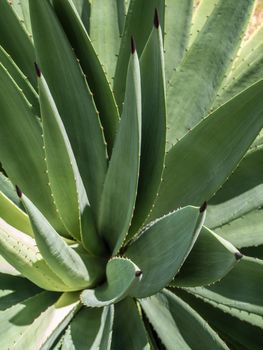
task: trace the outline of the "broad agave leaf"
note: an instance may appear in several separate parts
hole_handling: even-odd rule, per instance
[[[0,0],[0,336],[0,349],[58,350],[117,349],[139,350],[144,349],[262,349],[263,327],[262,279],[263,275],[263,189],[262,167],[263,89],[262,61],[263,53],[262,26],[246,41],[242,41],[255,0],[202,0],[198,3],[191,0],[117,1],[85,0]]]

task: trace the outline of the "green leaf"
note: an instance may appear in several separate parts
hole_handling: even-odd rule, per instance
[[[51,349],[52,345],[61,332],[67,325],[70,321],[80,306],[79,296],[78,293],[64,293],[54,304],[49,306],[33,323],[25,333],[18,340],[15,345],[14,350],[18,350],[24,348],[30,350],[41,349],[46,350]],[[34,342],[31,340],[34,339]]]
[[[214,107],[220,106],[222,104],[226,101],[250,86],[256,82],[262,77],[263,71],[262,67],[263,57],[263,42],[262,38],[263,32],[263,25],[256,30],[256,31],[245,43],[239,52],[238,56],[234,62],[232,68],[230,72],[224,80],[219,91],[216,99],[214,105]]]
[[[135,301],[129,297],[114,305],[114,324],[112,338],[112,348],[115,349],[138,350],[139,349],[150,350],[151,348],[148,340],[147,335],[141,315],[140,311]],[[129,317],[126,316],[129,315]]]
[[[219,0],[217,5],[200,32],[185,57],[179,69],[175,72],[171,78],[167,95],[167,105],[168,129],[167,133],[168,149],[180,139],[208,113],[227,69],[231,62],[232,57],[238,48],[241,35],[247,22],[253,6],[254,0],[241,0],[237,2],[230,0]]]
[[[221,226],[215,228],[215,232],[219,235],[227,240],[233,244],[238,248],[258,246],[263,244],[263,237],[262,233],[263,229],[262,209],[255,209],[250,212]]]
[[[4,195],[16,205],[20,207],[21,209],[21,204],[16,191],[15,187],[8,178],[7,176],[0,172],[0,190],[2,193]],[[1,162],[0,164],[1,166]]]
[[[113,89],[120,112],[122,109],[122,104],[124,100],[126,78],[128,69],[130,40],[131,36],[133,36],[136,42],[136,48],[139,56],[140,56],[148,39],[150,33],[152,29],[155,8],[157,8],[160,16],[162,28],[164,21],[164,0],[154,0],[145,2],[140,0],[130,0],[128,12],[126,17],[124,30],[123,33],[117,63],[114,81],[114,85]]]
[[[188,48],[192,45],[199,33],[202,29],[211,15],[213,11],[217,5],[219,1],[217,0],[208,0],[210,1],[205,0],[201,0],[197,2],[196,2],[192,19],[191,28],[189,37]]]
[[[23,93],[29,102],[32,106],[32,113],[39,116],[39,112],[38,97],[36,92],[26,77],[15,63],[11,57],[4,49],[1,45],[0,47],[0,61],[2,64],[7,70],[16,83],[23,92]]]
[[[171,285],[175,286],[190,287],[207,285],[215,282],[223,278],[234,267],[241,255],[233,245],[216,234],[204,226],[203,226],[199,235],[191,251],[178,274],[172,282]]]
[[[153,205],[161,181],[161,177],[164,165],[165,146],[166,124],[165,93],[164,66],[162,32],[160,26],[154,26],[140,59],[142,91],[142,139],[141,152],[140,171],[137,197],[131,231],[128,237],[137,231],[143,223],[148,215]],[[158,21],[157,13],[156,15],[156,21]]]
[[[230,346],[233,342],[237,347],[230,349],[241,350],[251,350],[249,349],[258,350],[262,350],[262,330],[258,327],[253,326],[246,322],[242,321],[235,317],[233,317],[220,310],[215,308],[199,299],[196,298],[181,290],[175,292],[181,297],[192,307],[205,319],[209,322],[209,323]]]
[[[6,92],[0,95],[0,107],[1,111],[0,126],[0,158],[3,166],[13,184],[17,184],[21,189],[40,209],[60,234],[66,234],[66,230],[58,216],[48,185],[48,178],[46,172],[46,165],[44,159],[43,145],[41,136],[42,130],[39,119],[34,116],[30,107],[24,96],[14,81],[4,67],[0,63],[0,90]]]
[[[31,29],[31,25],[29,11],[29,7],[28,0],[12,0],[12,1],[10,4],[18,17],[22,25],[23,25],[29,36],[30,38],[32,33]]]
[[[216,333],[202,317],[193,309],[182,300],[168,290],[164,290],[164,291],[148,298],[140,300],[142,307],[148,318],[162,342],[165,346],[167,350],[182,349],[182,350],[189,349],[195,350],[200,349],[208,350],[215,349],[228,349],[225,343],[220,339]]]
[[[33,236],[33,232],[30,223],[29,219],[25,212],[22,210],[13,202],[6,196],[1,192],[0,193],[0,217],[8,223],[17,229],[31,236]]]
[[[33,296],[41,291],[38,287],[23,277],[11,275],[7,273],[3,273],[1,267],[0,278],[0,313],[5,310],[20,302]]]
[[[263,303],[262,299],[263,291],[262,281],[263,275],[263,261],[261,260],[248,257],[243,257],[240,261],[222,280],[211,286],[206,288],[199,287],[186,289],[191,293],[197,296],[203,297],[205,299],[209,302],[210,301],[227,306],[233,309],[243,310],[258,315],[263,316]],[[261,323],[263,329],[263,319]]]
[[[159,219],[152,223],[142,231],[136,240],[129,245],[125,255],[141,268],[143,272],[141,283],[137,287],[133,288],[131,295],[135,297],[143,298],[153,294],[165,287],[173,278],[178,272],[191,249],[201,229],[204,218],[204,213],[200,213],[198,208],[188,206],[178,210]]]
[[[39,92],[43,130],[46,160],[50,185],[59,214],[63,222],[72,236],[79,240],[83,241],[87,250],[97,253],[101,253],[103,246],[99,239],[95,230],[95,226],[92,215],[87,196],[69,140],[62,121],[43,75],[39,71]],[[85,215],[86,222],[85,226],[86,232],[82,231],[81,218]]]
[[[87,289],[82,292],[80,297],[83,304],[90,307],[101,307],[109,305],[115,303],[125,298],[134,287],[140,282],[141,276],[141,271],[131,260],[123,258],[112,258],[108,263],[106,267],[106,273],[107,281],[103,285],[99,286],[94,289]]]
[[[88,349],[93,350],[101,349],[110,350],[111,342],[111,335],[112,331],[114,310],[113,305],[108,307],[100,308],[84,308],[78,312],[78,313],[72,321],[66,331],[61,349],[62,350],[84,350]]]
[[[207,225],[212,228],[215,228],[227,224],[236,219],[263,205],[263,188],[261,171],[263,163],[263,148],[258,148],[248,153],[242,160],[228,180],[210,201],[209,204],[207,219]]]
[[[90,37],[95,49],[108,77],[108,81],[112,84],[114,76],[117,58],[119,50],[120,42],[120,30],[118,20],[118,2],[115,0],[107,0],[106,2],[103,0],[93,0],[91,5],[90,26]]]
[[[36,242],[33,238],[9,225],[4,220],[0,219],[0,251],[2,256],[18,271],[24,276],[40,287],[52,291],[68,291],[73,289],[62,282],[62,280],[51,270],[39,252]]]
[[[136,51],[131,55],[127,78],[125,100],[120,124],[109,165],[102,194],[98,222],[98,230],[105,239],[114,255],[117,253],[128,231],[132,217],[136,198],[140,163],[141,133],[141,87],[139,63]]]
[[[62,25],[79,60],[84,73],[85,74],[90,88],[93,93],[93,97],[99,112],[102,125],[104,130],[105,138],[107,143],[108,153],[111,154],[119,118],[119,112],[114,97],[99,60],[84,26],[74,8],[70,0],[54,0],[53,2],[56,13]]]
[[[72,2],[78,13],[84,26],[88,33],[89,33],[90,21],[90,0],[72,0]],[[54,1],[53,4],[55,7]]]
[[[39,325],[39,320],[44,321],[43,317],[45,312],[57,301],[59,294],[44,291],[19,302],[12,307],[0,312],[0,345],[1,349],[6,349],[19,350],[24,348],[28,350],[36,349],[35,345],[38,340],[34,333],[34,340],[32,343],[32,333],[30,339],[27,338],[27,335],[37,323]]]
[[[262,117],[263,109],[262,97],[263,89],[263,79],[261,81],[246,90],[210,115],[200,123],[169,151],[166,157],[166,167],[163,174],[163,181],[160,188],[159,194],[152,213],[151,219],[162,215],[181,206],[184,206],[189,204],[198,205],[212,197],[236,167],[263,126],[263,121]]]
[[[35,58],[34,49],[32,43],[22,25],[17,17],[13,11],[11,6],[8,1],[2,0],[0,3],[0,11],[1,15],[4,20],[0,20],[0,45],[10,54],[12,58],[21,70],[28,78],[33,87],[36,87],[36,79],[33,68],[32,69]]]
[[[165,12],[164,43],[165,73],[167,84],[169,84],[170,78],[176,68],[177,69],[183,58],[187,45],[189,38],[189,32],[191,28],[191,24],[193,4],[193,0],[165,0]]]
[[[79,290],[86,287],[92,286],[101,280],[104,271],[104,263],[103,259],[90,256],[80,250],[74,249],[67,244],[62,237],[58,234],[41,213],[25,195],[22,195],[22,201],[27,211],[30,218],[37,245],[42,256],[53,271],[61,278],[63,282],[71,288],[71,290]]]
[[[41,69],[42,70],[63,122],[76,158],[80,173],[92,207],[96,210],[101,193],[106,171],[107,162],[106,155],[106,148],[103,137],[103,133],[92,96],[85,79],[70,45],[51,7],[47,0],[29,0],[34,42],[38,61]]]

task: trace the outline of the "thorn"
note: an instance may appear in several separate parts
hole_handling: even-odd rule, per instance
[[[34,64],[37,76],[40,78],[41,76],[41,71],[39,67],[35,61]]]
[[[160,25],[159,15],[158,12],[157,8],[155,8],[154,21],[154,26],[158,29]]]
[[[136,46],[135,43],[133,36],[131,36],[131,53],[134,54],[136,50]]]
[[[21,198],[22,196],[22,192],[18,186],[17,185],[15,186],[18,197]]]
[[[235,255],[236,260],[240,260],[243,256],[243,254],[239,252],[236,252]]]
[[[141,270],[137,270],[135,273],[136,278],[137,277],[140,277],[142,275],[142,271]]]
[[[207,202],[205,201],[201,206],[199,210],[201,214],[202,213],[207,209]]]

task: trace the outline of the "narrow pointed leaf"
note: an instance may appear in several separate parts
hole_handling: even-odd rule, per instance
[[[84,290],[81,294],[81,300],[84,305],[91,307],[101,307],[116,303],[121,300],[125,298],[134,287],[136,285],[140,283],[141,275],[141,270],[131,260],[122,258],[112,258],[108,263],[106,267],[106,272],[107,282],[100,286],[93,289],[88,289]]]
[[[84,26],[88,33],[89,33],[90,23],[90,8],[91,4],[90,0],[72,0],[72,2],[78,13]],[[54,3],[53,4],[54,6]]]
[[[207,285],[215,282],[223,278],[236,264],[242,255],[238,251],[233,245],[216,234],[204,226],[203,227],[189,255],[183,265],[178,274],[172,282],[171,285],[177,286],[190,287]]]
[[[39,120],[34,115],[26,99],[4,67],[0,63],[0,90],[4,90],[6,94],[1,94],[0,99],[1,116],[0,121],[0,158],[3,166],[13,184],[17,184],[21,189],[40,209],[56,229],[62,234],[66,234],[66,230],[58,216],[48,185],[48,178],[46,172],[46,165],[44,159],[43,145],[41,136],[42,132],[41,126]],[[13,142],[14,138],[17,141]]]
[[[69,138],[79,169],[85,187],[91,204],[96,211],[101,192],[106,170],[106,148],[103,137],[103,133],[92,96],[85,79],[70,45],[48,1],[46,0],[29,0],[32,23],[32,28],[37,57],[37,61],[47,81],[50,90],[55,102]]]
[[[12,57],[12,58],[21,70],[28,78],[31,84],[36,88],[36,78],[33,70],[32,69],[32,65],[35,60],[35,56],[33,47],[32,43],[23,27],[19,21],[19,20],[13,11],[9,2],[5,0],[0,0],[0,12],[4,19],[0,21],[0,44]],[[19,42],[19,45],[16,44]]]
[[[17,206],[21,208],[22,208],[21,203],[17,195],[16,189],[14,185],[11,182],[9,178],[2,173],[0,171],[0,190],[2,193],[4,195],[10,200]]]
[[[28,0],[22,0],[24,1],[18,0],[12,0],[12,2],[10,4],[18,17],[21,23],[24,27],[30,38],[32,32],[31,29],[31,25],[29,11],[29,7]]]
[[[160,26],[154,27],[140,59],[142,90],[142,142],[141,151],[140,172],[138,188],[138,192],[133,220],[130,235],[138,230],[147,217],[156,197],[159,186],[164,165],[166,122],[165,97],[164,64],[163,51],[162,32]]]
[[[119,249],[127,233],[132,218],[136,197],[138,181],[141,138],[141,84],[138,57],[135,51],[130,59],[126,88],[126,93],[122,116],[115,142],[106,177],[102,194],[98,222],[99,231],[105,239],[114,255]]]
[[[4,220],[0,219],[0,251],[2,256],[24,276],[41,288],[53,291],[67,291],[71,290],[49,267],[41,255],[36,245],[36,241],[31,237],[24,233],[7,224]]]
[[[169,84],[169,80],[175,68],[176,70],[183,59],[189,38],[189,34],[191,27],[191,23],[193,4],[193,0],[187,0],[183,1],[179,0],[165,0],[165,26],[164,30],[165,34],[164,36],[165,64],[165,74],[167,83]]]
[[[173,145],[180,139],[208,113],[214,100],[215,96],[233,56],[238,48],[242,31],[243,31],[247,22],[255,0],[243,0],[236,2],[229,0],[220,0],[209,18],[185,57],[183,63],[178,71],[176,71],[171,79],[167,93],[167,108],[168,126],[167,139],[169,148]]]
[[[150,350],[150,345],[148,340],[147,335],[141,315],[141,311],[139,310],[135,300],[127,298],[114,305],[114,323],[112,339],[112,349],[120,349],[135,350],[139,349]],[[129,317],[126,317],[128,313]]]
[[[163,181],[160,188],[159,194],[152,213],[151,218],[155,218],[160,216],[167,212],[188,204],[199,205],[205,200],[211,198],[214,194],[226,180],[236,167],[263,126],[263,120],[262,116],[263,110],[262,96],[263,90],[263,80],[257,83],[227,103],[201,122],[179,142],[171,149],[166,157],[166,167],[163,174]]]
[[[76,53],[90,88],[93,93],[93,97],[99,112],[100,118],[104,131],[108,152],[110,155],[112,149],[118,124],[119,116],[118,109],[112,92],[100,62],[91,42],[87,32],[84,26],[76,12],[70,0],[54,0],[53,2],[56,13]],[[84,8],[87,5],[83,3]]]
[[[263,261],[261,260],[248,257],[243,257],[240,261],[222,280],[211,286],[206,288],[189,288],[189,292],[197,296],[201,296],[218,304],[222,304],[231,308],[242,310],[262,316],[263,314],[263,303],[262,299],[263,287],[259,281],[262,281],[262,271]]]
[[[218,349],[228,349],[227,345],[222,341],[216,333],[202,317],[193,309],[182,300],[168,290],[164,290],[163,292],[159,293],[152,297],[140,300],[142,307],[145,312],[147,317],[152,324],[156,332],[165,346],[167,350],[180,349],[191,349],[196,350],[201,348],[205,350]],[[188,332],[190,328],[192,332]]]
[[[137,0],[130,0],[129,6],[125,22],[125,25],[122,37],[121,44],[116,69],[114,81],[114,93],[120,112],[122,109],[122,104],[124,100],[125,85],[129,60],[129,55],[130,39],[132,35],[136,42],[138,54],[140,56],[146,43],[152,28],[152,22],[155,10],[157,8],[159,13],[161,25],[163,28],[164,18],[164,0],[153,0],[148,2]]]
[[[100,252],[100,247],[103,247],[99,240],[95,230],[95,226],[89,203],[87,196],[69,140],[62,121],[43,75],[39,76],[39,93],[43,128],[43,132],[48,173],[50,185],[59,214],[61,218],[71,235],[80,241],[81,239],[85,244],[85,248],[93,252]],[[85,215],[86,222],[85,227],[85,233],[83,229],[81,222],[81,218]]]
[[[111,336],[113,324],[113,320],[114,310],[113,305],[108,307],[100,308],[83,308],[76,316],[72,321],[66,331],[63,341],[62,345],[61,350],[84,350],[88,349],[92,350],[101,349],[110,350],[111,344]]]
[[[178,272],[191,249],[201,229],[204,217],[204,213],[200,213],[197,208],[189,206],[167,215],[150,224],[139,236],[136,240],[129,245],[125,255],[141,268],[143,272],[141,283],[137,287],[132,290],[132,296],[142,298],[153,294],[157,292],[168,284]]]
[[[23,194],[22,200],[30,218],[36,241],[41,254],[50,267],[62,280],[66,284],[72,289],[77,290],[93,285],[101,279],[103,272],[103,260],[99,258],[89,256],[85,253],[81,254],[68,245],[58,234],[41,213],[27,197]]]

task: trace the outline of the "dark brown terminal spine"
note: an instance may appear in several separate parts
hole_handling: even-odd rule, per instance
[[[35,62],[34,64],[36,73],[39,78],[41,77],[41,71],[37,63]]]
[[[131,53],[134,54],[136,50],[136,46],[135,41],[132,35],[131,37]]]
[[[160,25],[159,15],[158,12],[157,8],[155,8],[154,21],[154,26],[158,29]]]

